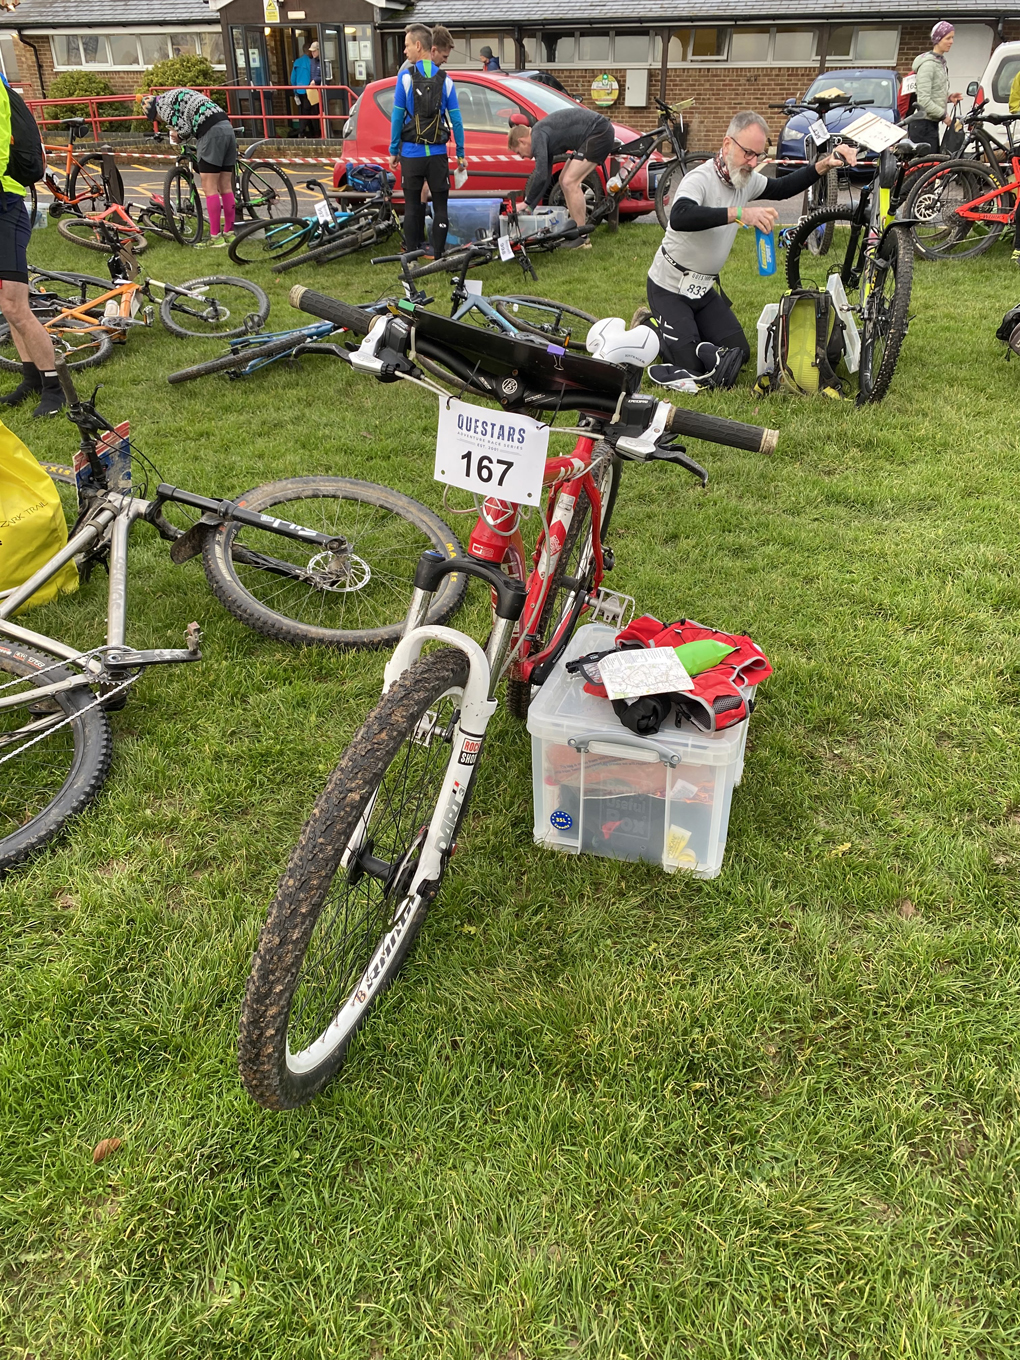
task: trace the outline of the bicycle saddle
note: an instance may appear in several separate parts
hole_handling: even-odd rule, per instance
[[[68,128],[70,134],[77,134],[86,132],[89,128],[89,124],[84,119],[78,118],[71,118],[62,120],[63,125]]]
[[[654,362],[659,352],[659,340],[656,331],[647,325],[640,325],[628,330],[622,318],[611,317],[599,321],[590,328],[586,340],[586,350],[595,357],[609,362],[644,368]]]
[[[903,138],[891,148],[899,160],[906,160],[926,155],[931,152],[931,144],[924,142],[914,143],[908,138]]]

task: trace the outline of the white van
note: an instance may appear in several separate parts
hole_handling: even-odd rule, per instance
[[[1009,113],[1009,98],[1011,85],[1020,71],[1020,40],[1001,44],[993,51],[980,82],[972,82],[966,92],[978,102],[987,97],[986,113],[1003,115]]]

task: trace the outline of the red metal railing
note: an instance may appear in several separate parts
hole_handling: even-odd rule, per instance
[[[216,91],[226,94],[229,114],[233,120],[243,121],[247,135],[252,135],[249,125],[259,130],[262,137],[275,137],[277,124],[304,123],[314,122],[318,129],[315,135],[323,139],[338,140],[357,92],[346,85],[324,85],[316,87],[320,93],[320,105],[308,116],[298,113],[295,95],[306,87],[284,85],[258,86],[247,85],[225,86],[195,87],[206,94]],[[104,113],[104,106],[135,104],[133,95],[82,95],[25,100],[41,129],[61,127],[66,115],[47,116],[46,110],[86,105],[88,112],[82,116],[91,126],[93,138],[98,142],[102,137],[101,123],[107,126],[140,122],[140,114],[137,109],[129,113]],[[281,95],[281,108],[274,107],[276,95]]]

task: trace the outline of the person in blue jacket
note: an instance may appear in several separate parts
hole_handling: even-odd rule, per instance
[[[403,242],[405,251],[417,250],[424,242],[423,186],[428,183],[433,203],[433,247],[436,258],[444,253],[448,226],[449,165],[447,145],[452,128],[456,147],[458,168],[466,168],[463,125],[454,82],[431,60],[432,32],[423,25],[411,25],[405,33],[405,55],[412,66],[397,77],[391,125],[390,166],[394,170],[400,169],[404,203]]]
[[[295,59],[290,76],[290,84],[296,88],[295,95],[305,136],[311,138],[319,134],[318,112],[318,97],[314,107],[309,97],[309,86],[318,95],[318,91],[314,89],[320,82],[319,44],[314,40],[306,49],[304,53]]]

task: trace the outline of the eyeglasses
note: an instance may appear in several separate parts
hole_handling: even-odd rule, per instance
[[[745,157],[756,163],[764,158],[767,154],[767,149],[760,152],[749,150],[739,143],[736,138],[731,136],[730,139],[741,151]]]

